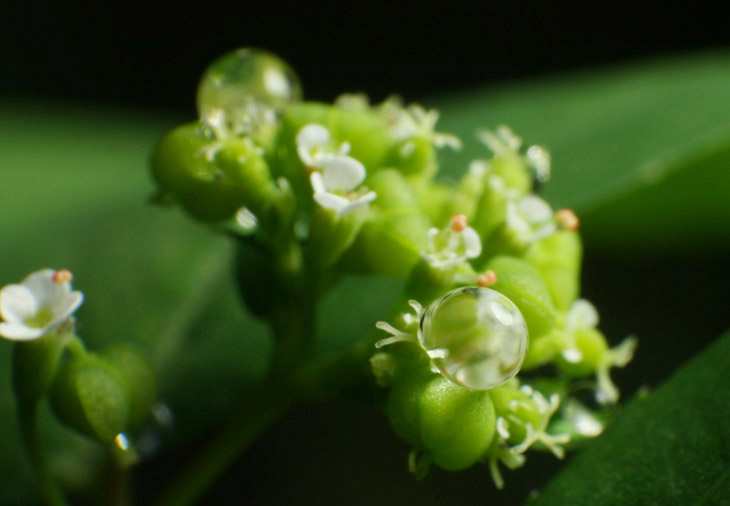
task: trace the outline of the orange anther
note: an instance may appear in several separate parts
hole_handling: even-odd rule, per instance
[[[467,217],[463,214],[456,214],[451,217],[451,227],[453,231],[459,233],[466,229],[467,225]]]
[[[497,277],[496,273],[492,270],[488,270],[482,274],[477,277],[477,286],[485,288],[494,285],[497,281]]]
[[[561,229],[570,230],[578,230],[580,223],[579,219],[571,209],[560,209],[555,214],[555,218],[557,223]]]
[[[71,272],[65,269],[64,269],[53,272],[55,273],[52,276],[52,281],[55,283],[69,282],[72,280],[72,276]]]

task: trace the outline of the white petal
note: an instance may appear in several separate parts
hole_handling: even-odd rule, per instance
[[[23,285],[6,285],[0,292],[0,313],[6,322],[22,324],[26,319],[35,315],[38,310],[38,305],[36,300],[31,291]]]
[[[0,324],[0,335],[11,340],[29,340],[37,338],[44,334],[44,329],[31,328],[19,323],[8,323],[4,322]]]
[[[594,305],[585,299],[578,299],[572,304],[567,316],[567,326],[571,329],[582,329],[595,328],[599,322],[599,315]]]
[[[314,123],[310,123],[302,127],[297,134],[296,141],[298,147],[304,147],[308,148],[321,147],[327,144],[330,139],[330,134],[328,129],[322,125]]]
[[[470,227],[466,227],[462,232],[462,236],[465,244],[466,250],[465,254],[466,258],[474,258],[478,257],[481,253],[482,249],[481,241],[478,234],[474,229]]]
[[[322,193],[326,193],[326,189],[321,173],[317,172],[313,172],[310,176],[310,181],[315,194]]]
[[[53,307],[57,301],[63,300],[71,290],[71,286],[70,282],[53,282],[54,271],[50,269],[45,269],[31,274],[24,279],[22,283],[33,295],[37,303],[38,307]]]
[[[69,294],[58,304],[53,307],[54,317],[54,321],[51,326],[62,323],[76,311],[83,301],[83,294],[77,290]]]
[[[440,231],[436,227],[431,227],[427,233],[427,243],[429,252],[436,252],[437,247],[436,244],[436,238]]]
[[[332,155],[323,155],[317,158],[316,163],[323,171],[323,177],[325,186],[329,191],[336,190],[353,190],[364,180],[366,173],[364,166],[357,160],[348,156]]]
[[[318,204],[327,209],[330,209],[340,213],[341,210],[347,207],[350,202],[348,199],[332,193],[326,192],[321,193],[314,193],[314,199]]]
[[[303,146],[297,146],[297,152],[300,158],[304,165],[310,167],[314,166],[315,162],[313,157],[308,147]]]
[[[533,195],[529,195],[522,198],[517,205],[519,213],[531,224],[535,224],[551,220],[553,215],[551,207],[542,199]]]
[[[366,205],[372,201],[376,198],[376,192],[371,191],[354,200],[350,201],[346,206],[338,211],[338,214],[342,216],[346,215],[352,212],[357,208],[361,206]]]

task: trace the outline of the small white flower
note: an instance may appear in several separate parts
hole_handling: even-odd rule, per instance
[[[466,215],[454,215],[449,225],[444,229],[431,228],[428,232],[428,252],[421,252],[421,257],[434,267],[441,269],[447,269],[458,265],[469,259],[478,257],[482,251],[481,241],[477,232],[466,224]]]
[[[506,219],[506,223],[509,229],[513,231],[521,242],[528,244],[552,235],[557,229],[554,218],[553,212],[549,204],[542,199],[534,195],[527,195],[516,200],[509,201],[507,205]]]
[[[83,300],[82,292],[72,291],[71,282],[71,274],[65,270],[55,271],[48,268],[31,274],[24,279],[21,284],[13,284],[5,286],[0,292],[0,314],[4,320],[0,325],[0,335],[10,340],[30,340],[38,338],[55,330],[69,319],[73,312],[79,307]]]
[[[318,124],[308,124],[301,128],[296,137],[298,155],[304,164],[311,170],[310,179],[314,193],[313,198],[322,207],[333,210],[340,216],[347,215],[359,207],[367,204],[376,198],[376,192],[357,192],[357,188],[365,178],[367,172],[361,162],[347,155],[350,148],[349,143],[343,143],[337,150],[327,149],[330,142],[330,131],[325,127]]]
[[[516,156],[522,159],[526,164],[534,169],[536,178],[543,183],[550,179],[551,172],[551,158],[549,153],[545,148],[535,145],[528,147],[524,155],[520,151],[523,141],[520,137],[514,134],[510,128],[504,125],[499,125],[495,132],[487,130],[482,130],[477,133],[479,139],[497,156]]]
[[[390,132],[395,141],[403,141],[415,137],[422,137],[429,140],[438,148],[447,146],[455,150],[461,149],[462,145],[461,140],[454,135],[435,131],[435,127],[439,117],[439,112],[434,109],[428,110],[417,104],[413,104],[407,107],[403,107],[399,99],[391,97],[382,104],[381,109],[387,121],[390,125]]]

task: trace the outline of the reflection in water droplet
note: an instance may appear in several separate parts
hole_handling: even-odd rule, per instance
[[[123,451],[127,451],[129,448],[129,441],[127,437],[124,433],[120,433],[115,436],[115,437],[114,441],[117,447]]]
[[[217,137],[222,137],[229,133],[237,134],[249,132],[262,123],[273,121],[278,110],[285,106],[301,100],[301,87],[298,77],[287,63],[272,53],[258,49],[244,48],[225,54],[213,62],[205,71],[198,86],[197,99],[198,111],[202,122],[211,128]]]
[[[432,360],[442,374],[465,387],[480,390],[491,389],[512,378],[520,369],[526,353],[528,341],[528,331],[524,319],[518,309],[507,297],[493,290],[479,287],[464,287],[452,291],[434,302],[423,312],[418,333],[419,342],[426,351],[445,350]]]

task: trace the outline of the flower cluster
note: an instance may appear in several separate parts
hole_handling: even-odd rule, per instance
[[[238,217],[254,224],[236,239],[239,288],[250,310],[275,327],[292,306],[310,307],[341,277],[350,274],[387,276],[403,280],[403,295],[391,321],[375,324],[389,335],[378,341],[372,363],[378,384],[389,387],[388,412],[395,431],[415,447],[410,460],[413,471],[421,477],[431,462],[447,469],[462,469],[480,461],[487,463],[498,486],[503,484],[497,463],[513,468],[523,464],[528,449],[547,449],[560,458],[570,433],[550,431],[554,422],[573,423],[576,411],[590,416],[589,408],[578,410],[573,385],[594,377],[597,405],[616,402],[619,395],[608,374],[611,367],[625,365],[632,356],[634,341],[609,349],[591,305],[579,298],[581,247],[577,231],[580,221],[570,209],[555,210],[534,191],[550,178],[551,162],[547,149],[526,144],[504,125],[477,133],[487,148],[484,157],[473,161],[455,185],[438,180],[439,148],[461,149],[462,140],[437,130],[438,112],[392,98],[373,105],[363,94],[346,94],[329,104],[301,100],[298,81],[289,66],[269,54],[248,50],[228,54],[212,64],[201,81],[198,121],[177,128],[160,141],[152,157],[152,171],[160,193],[179,203],[191,216],[230,231]],[[553,365],[552,390],[520,373],[546,365]],[[204,132],[214,118],[226,118],[226,128],[211,137]]]

